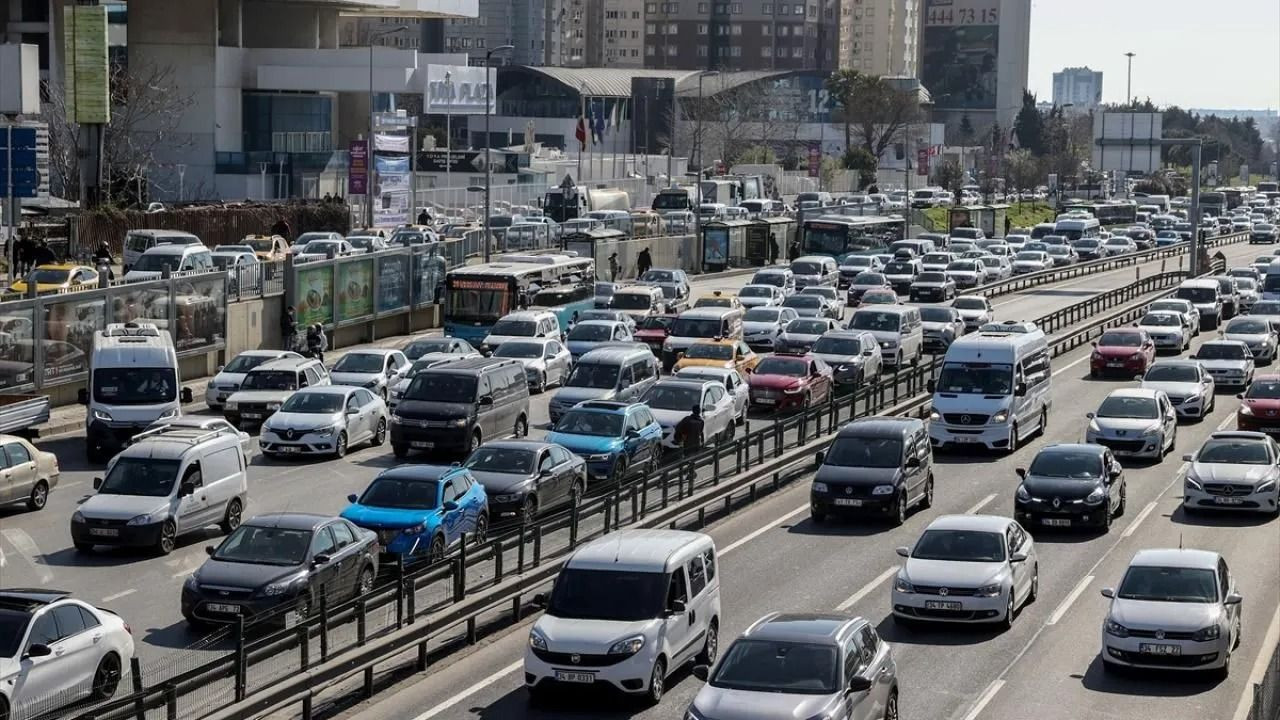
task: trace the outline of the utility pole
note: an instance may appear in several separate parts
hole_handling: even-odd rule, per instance
[[[1127,71],[1126,105],[1131,104],[1131,100],[1132,96],[1131,91],[1132,67],[1132,61],[1136,53],[1132,52],[1126,52],[1125,54],[1128,66]]]
[[[486,77],[485,110],[485,149],[486,153],[485,170],[484,215],[484,260],[487,264],[490,260],[491,250],[491,171],[492,162],[490,121],[496,101],[496,72],[492,80],[489,74],[491,70],[491,58],[494,53],[514,51],[513,45],[504,45],[490,49],[486,52],[485,61]]]

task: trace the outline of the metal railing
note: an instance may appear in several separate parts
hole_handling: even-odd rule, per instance
[[[1244,720],[1280,720],[1280,643],[1272,651],[1271,657],[1259,682],[1253,684],[1251,688],[1252,698],[1248,714]]]

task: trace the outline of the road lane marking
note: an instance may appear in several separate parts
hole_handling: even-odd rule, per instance
[[[965,511],[965,515],[972,515],[977,513],[981,509],[993,500],[997,498],[997,494],[993,493],[985,497],[972,507]]]
[[[898,570],[898,566],[891,566],[874,579],[865,585],[855,593],[836,607],[837,612],[842,612],[853,606],[863,599],[889,578],[896,574]]]
[[[102,598],[101,602],[108,603],[117,600],[135,593],[137,589],[128,589]]]
[[[413,720],[428,720],[451,708],[464,700],[468,697],[484,689],[523,666],[523,660],[512,663],[461,691],[448,700],[442,702],[417,716]]]
[[[1005,684],[1005,680],[1001,679],[995,679],[988,687],[970,711],[963,720],[975,720]]]
[[[1220,431],[1224,430],[1228,424],[1230,424],[1235,418],[1235,413],[1229,413],[1218,425],[1216,429]]]
[[[1095,579],[1095,576],[1091,574],[1083,578],[1055,610],[1045,624],[1048,625],[1054,625],[1060,621],[1073,604]]]
[[[1249,675],[1236,710],[1233,716],[1233,720],[1248,720],[1253,700],[1253,689],[1255,685],[1261,683],[1274,649],[1280,641],[1280,606],[1276,611],[1263,641],[1257,658]]]
[[[809,506],[807,503],[773,520],[764,526],[737,540],[720,550],[720,555],[722,556],[740,547],[773,529],[777,528],[780,524],[793,517],[807,510]]]
[[[1052,373],[1052,377],[1056,377],[1062,373],[1088,360],[1092,355],[1087,354],[1082,357],[1056,370]]]
[[[19,528],[7,528],[0,532],[10,543],[20,555],[24,557],[36,571],[40,579],[40,585],[47,585],[54,576],[47,566],[36,560],[42,555],[35,542],[27,532]]]
[[[1138,527],[1157,506],[1157,501],[1152,501],[1138,514],[1121,535],[1122,538],[1128,538],[1136,531]]]

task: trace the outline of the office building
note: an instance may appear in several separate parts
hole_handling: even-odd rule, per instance
[[[877,76],[915,77],[918,67],[920,20],[919,6],[923,0],[842,0],[839,10],[839,67]]]
[[[810,69],[829,71],[838,67],[838,19],[841,0],[809,0],[805,2],[702,2],[684,0],[679,2],[644,2],[644,66],[651,69],[666,69],[740,71],[772,71]]]
[[[1052,94],[1053,104],[1059,106],[1072,105],[1074,110],[1081,111],[1096,108],[1101,104],[1103,73],[1099,71],[1094,71],[1087,67],[1066,68],[1052,75]]]
[[[62,57],[64,51],[61,40],[63,2],[47,0],[0,0],[0,42],[29,44],[37,46],[42,84],[52,81],[56,84],[61,83],[63,70]],[[108,53],[112,64],[120,68],[128,62],[126,57],[128,6],[117,0],[100,2],[107,9]],[[42,87],[45,100],[48,95]]]

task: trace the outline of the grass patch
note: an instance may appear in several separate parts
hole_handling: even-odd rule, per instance
[[[1010,204],[1007,212],[1012,227],[1021,227],[1030,228],[1039,223],[1054,221],[1057,213],[1055,209],[1048,203],[1038,201],[1034,202],[1017,202]],[[949,208],[936,207],[924,210],[924,215],[927,219],[929,227],[935,228],[936,232],[945,232],[948,226]]]

